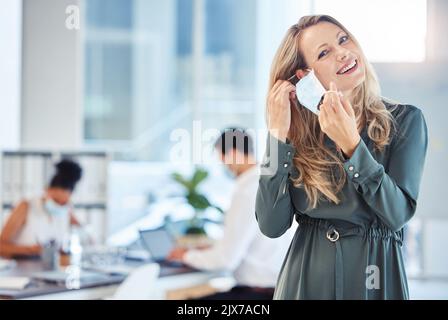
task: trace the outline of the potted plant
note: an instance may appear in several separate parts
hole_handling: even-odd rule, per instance
[[[194,174],[189,178],[187,178],[178,173],[173,173],[172,178],[184,187],[186,191],[185,196],[188,203],[192,206],[194,210],[194,214],[192,218],[188,221],[188,225],[185,231],[186,235],[204,235],[206,234],[203,223],[202,217],[203,213],[207,208],[211,207],[216,209],[220,212],[223,213],[222,209],[210,203],[206,196],[202,194],[198,191],[198,187],[208,176],[208,172],[201,168],[196,168]]]

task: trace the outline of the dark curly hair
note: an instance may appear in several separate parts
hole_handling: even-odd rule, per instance
[[[56,169],[56,173],[51,180],[49,186],[55,188],[60,188],[66,190],[73,191],[77,183],[82,177],[82,169],[79,164],[74,161],[70,159],[63,159],[55,165]]]

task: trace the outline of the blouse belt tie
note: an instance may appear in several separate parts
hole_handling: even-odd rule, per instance
[[[373,229],[365,230],[360,227],[346,228],[342,228],[336,229],[335,225],[329,224],[328,225],[326,236],[329,241],[334,243],[336,251],[335,264],[335,292],[336,300],[343,300],[343,263],[342,248],[339,239],[345,237],[360,235],[364,235],[367,233],[371,234],[375,233],[377,229]],[[388,230],[385,235],[387,237],[392,237],[396,241],[401,244],[402,240],[395,232]]]
[[[343,300],[343,263],[342,248],[339,240],[341,237],[345,237],[363,234],[360,232],[360,228],[341,229],[337,230],[331,223],[327,230],[326,236],[329,241],[335,243],[336,252],[335,263],[335,292],[336,300]]]

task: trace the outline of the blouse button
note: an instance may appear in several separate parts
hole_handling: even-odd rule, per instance
[[[289,164],[285,163],[284,166],[286,168],[289,166],[287,165]]]
[[[354,169],[355,168],[351,165],[351,167],[350,165],[348,169],[350,170],[348,171],[353,171]]]
[[[356,178],[360,177],[359,176],[359,173],[355,173],[354,176]]]

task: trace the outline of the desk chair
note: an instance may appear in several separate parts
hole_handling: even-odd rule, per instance
[[[159,298],[157,295],[156,285],[160,270],[160,266],[156,263],[152,263],[140,267],[130,273],[123,283],[118,287],[112,299],[117,300],[140,300],[155,299]]]

